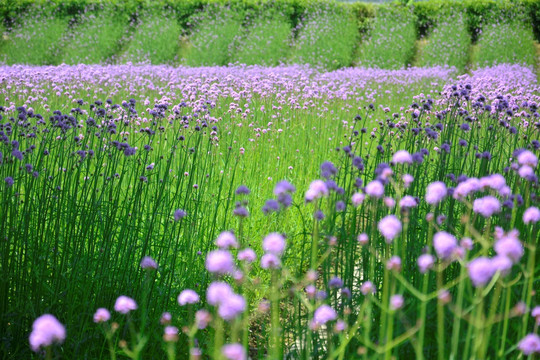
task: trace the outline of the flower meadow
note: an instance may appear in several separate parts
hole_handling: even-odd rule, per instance
[[[540,352],[539,256],[540,201],[538,196],[539,100],[537,78],[530,67],[508,64],[479,68],[464,75],[449,66],[390,70],[357,67],[326,71],[303,65],[204,67],[129,65],[0,66],[0,248],[1,358],[208,359],[532,359]]]

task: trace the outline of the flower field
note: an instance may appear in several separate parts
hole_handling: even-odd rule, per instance
[[[440,19],[424,40],[418,41],[413,13],[386,8],[362,35],[348,16],[322,6],[293,25],[282,10],[241,20],[236,12],[215,6],[193,16],[194,30],[186,36],[168,14],[143,12],[124,29],[113,12],[101,17],[89,11],[74,23],[57,18],[46,30],[41,17],[27,18],[24,26],[11,28],[0,49],[0,163],[0,358],[10,359],[386,359],[535,359],[540,353],[539,239],[540,221],[539,165],[540,147],[540,99],[532,28],[500,19],[471,36],[464,17],[454,13]],[[93,52],[80,51],[88,43],[97,49]]]

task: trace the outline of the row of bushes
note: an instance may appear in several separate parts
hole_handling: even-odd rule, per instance
[[[180,25],[184,28],[189,28],[190,17],[199,10],[210,4],[224,4],[229,6],[234,10],[257,13],[278,6],[283,13],[289,18],[293,26],[296,26],[308,8],[322,6],[348,7],[355,15],[360,33],[366,32],[369,28],[369,24],[380,6],[387,6],[360,2],[342,3],[331,0],[180,0],[2,0],[0,4],[0,18],[8,25],[19,18],[28,8],[34,5],[53,11],[60,16],[75,16],[91,6],[112,6],[120,13],[136,14],[142,10],[146,10],[154,8],[168,8],[176,12]],[[395,2],[389,6],[400,6],[406,10],[411,7],[416,20],[417,33],[421,36],[425,35],[441,16],[453,13],[460,13],[465,15],[467,26],[474,40],[486,19],[495,15],[510,18],[521,16],[523,20],[532,23],[536,38],[540,40],[540,0],[519,0],[515,1],[479,0],[449,1],[441,0],[410,2],[405,5],[401,2]]]

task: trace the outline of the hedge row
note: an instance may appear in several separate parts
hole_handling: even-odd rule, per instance
[[[331,0],[156,0],[1,0],[0,5],[0,18],[7,25],[15,21],[30,8],[34,6],[47,11],[51,11],[60,16],[75,16],[86,9],[100,7],[108,7],[121,14],[136,14],[143,10],[151,10],[155,8],[168,8],[173,10],[177,15],[180,25],[184,28],[189,28],[190,17],[196,12],[211,4],[229,6],[235,10],[247,13],[265,11],[265,9],[279,7],[284,14],[289,17],[293,26],[297,25],[305,12],[313,6],[334,6],[350,8],[356,18],[359,30],[362,33],[369,29],[369,25],[379,7],[384,6],[402,7],[404,11],[411,7],[416,19],[417,32],[419,36],[426,35],[433,24],[445,14],[452,13],[465,13],[469,30],[475,40],[484,23],[495,16],[505,18],[523,17],[523,21],[532,23],[536,39],[540,39],[540,0],[468,0],[458,1],[438,0],[414,2],[398,1],[394,3],[383,5],[359,2],[352,2],[342,3]]]

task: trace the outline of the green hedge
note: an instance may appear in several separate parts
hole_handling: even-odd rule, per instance
[[[60,16],[75,16],[85,9],[91,6],[108,6],[124,13],[133,14],[142,9],[161,8],[170,8],[177,14],[180,25],[184,28],[189,28],[189,19],[198,10],[202,9],[209,4],[218,4],[227,5],[235,10],[243,12],[260,12],[279,5],[281,11],[290,18],[292,26],[296,26],[306,10],[315,5],[324,4],[330,6],[349,7],[356,16],[359,31],[363,33],[368,30],[371,19],[375,16],[378,6],[403,6],[412,7],[416,19],[417,33],[421,36],[426,35],[431,27],[442,14],[459,12],[465,14],[469,31],[475,40],[479,30],[485,22],[495,14],[511,17],[517,14],[524,15],[532,24],[536,39],[540,39],[540,0],[467,0],[457,1],[441,0],[410,2],[405,6],[403,1],[382,5],[359,2],[339,3],[331,0],[161,0],[0,0],[0,17],[7,26],[33,5],[43,9],[52,11]]]

